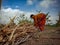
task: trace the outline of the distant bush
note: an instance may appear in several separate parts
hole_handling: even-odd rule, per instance
[[[60,27],[60,25],[52,24],[54,25],[47,25],[45,26],[52,27]]]
[[[17,20],[19,23],[18,24],[25,22],[32,23],[33,25],[33,23],[32,19],[28,19],[25,15],[26,14],[24,14],[20,15],[18,18],[17,16]]]

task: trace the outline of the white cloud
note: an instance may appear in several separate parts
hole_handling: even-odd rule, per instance
[[[53,5],[53,6],[58,2],[55,0],[44,0],[40,2],[40,6],[45,7],[43,8],[48,8]]]
[[[0,21],[0,23],[5,24],[9,22],[9,17],[12,18],[16,15],[16,17],[20,16],[20,14],[26,14],[24,15],[28,18],[30,18],[30,15],[34,13],[32,12],[28,12],[22,11],[18,9],[6,8],[8,9],[2,9],[2,13]]]
[[[33,1],[31,0],[27,0],[27,4],[30,5],[34,4],[33,3]]]

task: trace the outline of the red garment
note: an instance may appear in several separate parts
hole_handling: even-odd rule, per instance
[[[45,24],[46,20],[46,15],[42,13],[38,14],[33,16],[34,22],[34,24],[37,28],[38,26],[41,31],[45,30],[44,29]]]

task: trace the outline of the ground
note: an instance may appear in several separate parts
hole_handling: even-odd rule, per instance
[[[34,38],[29,39],[28,41],[20,45],[60,45],[60,35],[59,37],[60,33],[60,27],[56,27],[52,28],[50,26],[50,30],[47,26],[46,28],[47,29],[42,32],[38,32],[40,33],[40,37],[36,39]],[[35,36],[37,36],[36,34]]]

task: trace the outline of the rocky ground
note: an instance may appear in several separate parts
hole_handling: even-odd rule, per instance
[[[11,25],[6,25],[1,29],[0,30],[0,45],[60,45],[60,27],[52,27],[54,28],[50,27],[45,27],[45,30],[41,32],[37,29],[31,24],[26,22],[22,23],[18,25],[13,24]]]

